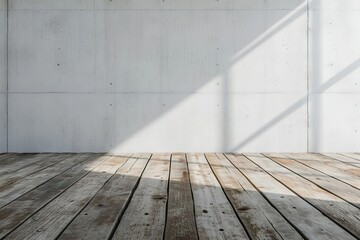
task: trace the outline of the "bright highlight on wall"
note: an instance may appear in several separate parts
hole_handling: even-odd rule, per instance
[[[342,151],[356,151],[360,149],[360,85],[359,81],[360,47],[360,2],[356,0],[305,1],[301,0],[234,0],[204,1],[146,0],[123,1],[118,0],[80,1],[9,0],[9,6],[2,0],[0,4],[0,87],[0,151],[39,152],[43,151],[127,152],[198,151],[202,152],[225,151],[267,152]]]

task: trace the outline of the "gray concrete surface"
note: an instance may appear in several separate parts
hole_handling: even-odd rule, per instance
[[[7,152],[7,0],[0,0],[0,152]]]
[[[300,0],[221,0],[217,1],[135,0],[130,1],[112,0],[10,0],[9,4],[8,111],[8,140],[0,140],[0,152],[7,143],[10,152],[80,152],[102,152],[229,151],[264,152],[355,151],[360,149],[359,69],[359,16],[360,2],[355,0],[308,1]],[[7,117],[2,117],[0,131],[6,131]],[[2,24],[0,30],[6,32],[6,24]],[[4,89],[6,82],[5,76],[0,88]],[[6,103],[6,88],[2,93]],[[6,76],[6,67],[0,73]],[[7,104],[2,104],[5,112]]]

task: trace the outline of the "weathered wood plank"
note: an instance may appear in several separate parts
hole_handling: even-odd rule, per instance
[[[11,165],[13,165],[15,162],[25,160],[29,158],[33,157],[37,154],[23,153],[19,153],[21,154],[15,153],[9,153],[7,154],[2,154],[4,155],[0,156],[0,160],[1,172],[4,167],[4,166]]]
[[[0,178],[0,189],[27,176],[42,170],[59,162],[62,161],[71,156],[71,154],[62,154],[60,155],[53,155],[48,158],[44,158],[44,156],[39,156],[40,160],[35,163],[32,164],[24,167],[15,171],[5,173],[1,173]]]
[[[238,216],[242,221],[249,234],[251,239],[303,239],[301,235],[280,215],[252,185],[229,161],[223,154],[205,154],[206,157],[217,178],[234,208]]]
[[[90,155],[76,154],[78,155],[73,155],[69,157],[64,160],[57,163],[44,169],[34,173],[19,180],[10,184],[0,188],[0,208],[9,203],[23,194],[40,185],[59,174],[65,171],[73,166],[86,160]]]
[[[333,153],[323,153],[320,155],[323,155],[330,158],[346,163],[356,167],[360,168],[360,161],[357,160],[353,158],[349,157],[348,157],[344,155]],[[358,175],[360,175],[360,170],[359,168]]]
[[[326,174],[342,181],[358,189],[360,189],[360,178],[347,170],[339,168],[339,166],[336,167],[328,161],[324,163],[324,157],[312,154],[287,153],[284,155],[293,159],[305,165],[322,172]]]
[[[137,189],[134,194],[113,236],[113,239],[162,239],[163,237],[165,225],[167,198],[167,192],[170,162],[170,154],[154,154],[151,158],[144,172]]]
[[[14,161],[13,162],[13,163],[6,166],[4,166],[0,169],[0,173],[1,175],[6,174],[17,171],[22,168],[41,162],[45,159],[46,159],[57,156],[59,156],[55,154],[48,154],[44,153],[46,154],[36,154],[32,155],[22,154],[15,154],[9,158]]]
[[[360,154],[354,153],[342,153],[340,154],[354,159],[358,161],[360,161]]]
[[[127,159],[127,157],[111,157],[105,161],[59,196],[44,207],[7,236],[7,239],[34,239],[39,240],[44,239],[55,239],[71,221],[86,205],[105,183]]]
[[[72,167],[66,171],[48,181],[18,198],[4,207],[0,209],[0,238],[5,236],[26,220],[33,214],[67,189],[97,166],[110,157],[108,156],[103,156],[96,154],[92,154],[91,157],[87,157],[84,153],[85,161]],[[28,179],[29,184],[33,184],[34,180]]]
[[[308,202],[319,210],[325,215],[351,233],[355,236],[360,236],[360,209],[352,205],[340,198],[319,187],[306,179],[301,177],[280,165],[261,155],[254,156],[250,155],[246,155],[250,160],[262,168],[269,174],[289,188],[303,199]]]
[[[329,176],[323,173],[313,169],[290,158],[284,155],[280,154],[268,153],[270,154],[263,154],[272,160],[294,172],[314,183],[326,190],[334,194],[357,207],[360,208],[360,190],[357,189],[343,182]]]
[[[199,239],[249,239],[246,232],[239,220],[231,205],[225,195],[219,183],[214,175],[203,154],[187,154],[191,185],[193,192],[195,208],[195,214],[198,231]]]
[[[225,154],[228,158],[256,187],[272,204],[285,217],[305,236],[309,239],[337,239],[341,240],[348,239],[356,239],[346,231],[332,221],[315,208],[295,194],[282,184],[276,180],[255,164],[242,155],[234,154]]]
[[[194,206],[191,189],[186,157],[184,153],[173,153],[171,159],[171,167],[170,174],[169,191],[166,226],[165,233],[165,239],[187,239],[185,240],[197,239],[197,234],[194,211]]]
[[[72,222],[60,236],[58,239],[108,239],[118,223],[119,219],[125,210],[127,205],[130,200],[133,193],[150,157],[150,154],[141,154],[143,155],[130,157],[125,164],[120,167],[117,171],[101,189],[90,202]]]

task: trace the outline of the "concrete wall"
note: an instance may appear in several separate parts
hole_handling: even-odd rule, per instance
[[[311,99],[308,103],[308,8],[306,0],[221,0],[217,1],[137,0],[128,1],[120,0],[9,0],[9,128],[9,151],[23,152],[46,151],[108,151],[112,152],[207,151],[307,151],[309,142],[311,151],[319,149],[314,142],[319,135],[314,130],[321,122],[317,122],[310,116],[311,127],[308,135],[308,112],[315,112],[322,94],[316,90],[317,66],[322,66],[314,56],[310,62]],[[332,114],[331,102],[337,99],[331,97],[318,117],[327,117]],[[359,123],[349,109],[343,123]],[[312,25],[319,11],[315,10],[319,4],[310,5]],[[309,33],[309,42],[311,49],[318,43],[316,34]],[[344,24],[357,19],[344,19],[335,10],[334,15],[339,17],[338,24]],[[330,151],[331,144],[323,142],[321,150]],[[343,135],[349,142],[360,135]],[[320,126],[322,131],[327,128],[334,132],[333,125]],[[356,151],[357,143],[346,149]],[[351,106],[351,98],[345,97]],[[351,43],[356,45],[356,38]],[[316,56],[323,54],[317,51]],[[353,23],[353,28],[359,27]]]
[[[6,0],[0,0],[0,152],[7,152],[7,9]]]
[[[347,0],[343,1],[337,0],[314,0],[311,5],[309,14],[310,18],[309,26],[311,30],[309,36],[310,53],[309,58],[309,86],[310,90],[309,113],[310,124],[309,135],[310,151],[360,151],[360,34],[360,1],[352,0]]]

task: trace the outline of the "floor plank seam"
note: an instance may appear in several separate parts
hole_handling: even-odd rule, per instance
[[[148,165],[151,158],[152,158],[153,154],[150,154],[150,155],[147,160],[147,162],[142,170],[142,171],[136,183],[134,188],[125,204],[124,208],[120,213],[119,217],[118,218],[115,222],[113,227],[110,232],[108,238],[108,240],[111,240],[113,237],[117,228],[120,223],[122,218],[128,207],[132,199],[134,194],[136,191],[144,173]],[[139,159],[140,157],[136,158]]]
[[[256,163],[249,158],[248,159],[256,165],[273,178],[285,187],[295,194],[301,199],[306,202],[314,208],[318,210],[320,212],[331,221],[343,229],[351,235],[356,238],[358,237],[356,236],[351,232],[343,226],[341,225],[337,222],[327,213],[322,210],[317,206],[312,203],[305,198],[304,198],[299,194],[295,191],[289,187],[281,181],[279,180],[266,170]]]
[[[224,154],[225,156],[236,169],[249,181],[252,185],[263,197],[283,218],[302,236],[305,240],[310,240],[301,230],[284,215],[270,200],[252,181],[244,174],[242,172],[227,156],[227,154]],[[241,154],[240,155],[245,157],[248,159],[245,155]],[[232,154],[234,153],[229,153]]]
[[[226,198],[230,204],[231,207],[234,213],[237,217],[239,221],[244,229],[249,239],[251,239],[251,235],[245,224],[241,218],[238,214],[232,202],[229,198],[221,183],[218,178],[218,177],[215,173],[212,165],[209,163],[208,158],[205,153],[204,155],[206,160],[212,172],[212,173],[215,177],[217,181],[221,187],[221,189]],[[217,158],[216,154],[215,155]]]
[[[64,232],[67,228],[76,218],[89,204],[101,190],[107,183],[116,173],[117,170],[126,163],[126,161],[131,157],[128,157],[127,160],[122,163],[116,170],[102,185],[88,201],[82,208],[80,208],[78,212],[73,216],[72,220],[67,223],[65,227],[61,230],[55,238],[56,239],[58,239]],[[109,159],[109,158],[113,157],[112,155],[102,162],[102,163]],[[88,174],[92,172],[90,170]]]
[[[266,157],[273,162],[284,168],[285,168],[290,171],[294,174],[308,181],[325,191],[340,198],[346,202],[359,209],[360,209],[360,207],[355,205],[355,204],[345,199],[340,195],[330,191],[322,186],[311,180],[305,177],[300,174],[299,174],[286,166],[282,165],[279,163],[275,161],[270,157],[268,157],[265,155],[262,156]],[[337,179],[335,178],[335,180],[339,180]],[[352,187],[351,184],[350,186]],[[306,167],[308,167],[307,165]]]
[[[193,188],[190,175],[191,174],[189,170],[188,155],[186,152],[185,157],[187,169],[189,175],[189,179],[190,189],[192,201],[193,208],[192,208],[193,210],[195,223],[196,237],[198,239],[200,239],[199,232],[198,234],[198,229],[197,222],[195,214],[195,202],[194,197]]]

